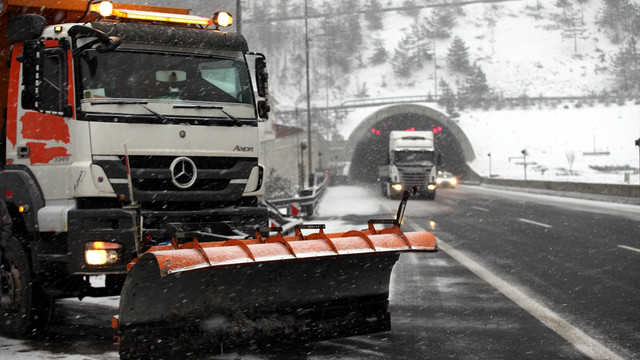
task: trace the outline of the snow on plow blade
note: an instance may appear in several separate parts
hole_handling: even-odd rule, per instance
[[[223,349],[273,345],[280,346],[284,342],[302,342],[390,330],[390,316],[387,308],[390,274],[401,252],[422,251],[437,251],[435,236],[428,232],[401,232],[396,224],[391,228],[376,230],[371,220],[368,230],[326,235],[318,225],[319,232],[305,236],[297,229],[297,236],[285,237],[279,235],[267,238],[201,243],[194,239],[190,244],[151,247],[130,269],[121,295],[119,316],[114,325],[118,330],[121,359],[137,358],[185,357],[203,353],[220,353]]]

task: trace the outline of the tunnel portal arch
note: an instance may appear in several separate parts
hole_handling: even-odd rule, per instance
[[[474,159],[475,155],[468,139],[459,126],[445,114],[426,106],[413,104],[409,105],[404,104],[386,107],[375,112],[363,120],[353,131],[349,137],[345,151],[347,158],[351,160],[349,175],[351,181],[364,182],[376,182],[378,175],[378,167],[387,162],[389,132],[395,130],[405,130],[413,127],[416,131],[443,128],[435,134],[436,150],[442,154],[442,169],[453,173],[462,178],[470,178],[475,176],[472,170],[467,166],[467,162]]]

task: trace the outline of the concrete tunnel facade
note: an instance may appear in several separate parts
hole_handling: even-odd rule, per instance
[[[389,133],[395,130],[404,130],[413,128],[417,131],[426,130],[443,129],[434,134],[436,150],[442,155],[442,161],[441,170],[448,171],[463,179],[477,178],[476,174],[468,167],[467,162],[473,160],[475,156],[471,145],[467,137],[458,125],[446,115],[441,112],[423,105],[394,105],[380,109],[367,117],[354,129],[349,137],[345,151],[347,159],[351,159],[351,165],[349,171],[349,177],[351,182],[376,182],[378,177],[378,166],[385,164],[387,160]]]

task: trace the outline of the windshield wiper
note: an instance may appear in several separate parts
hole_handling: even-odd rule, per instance
[[[152,114],[161,120],[165,122],[169,122],[169,119],[163,115],[151,109],[147,105],[149,101],[141,100],[101,100],[97,101],[90,101],[91,104],[101,104],[99,105],[105,104],[109,105],[110,104],[135,104],[139,105]]]
[[[184,105],[174,105],[173,108],[178,109],[176,108],[189,109],[212,109],[219,110],[231,120],[233,121],[236,126],[240,126],[243,124],[240,120],[226,112],[223,107],[214,105],[186,105],[182,104]]]
[[[108,105],[113,104],[148,104],[148,101],[144,100],[122,99],[98,99],[92,98],[89,102],[93,105],[97,105],[106,104]]]

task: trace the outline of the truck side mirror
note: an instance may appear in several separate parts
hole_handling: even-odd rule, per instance
[[[24,42],[23,52],[21,58],[23,66],[23,75],[22,79],[24,88],[21,94],[22,107],[26,109],[35,109],[37,100],[36,81],[42,78],[42,73],[40,69],[43,69],[44,61],[43,55],[44,47],[43,43],[37,40],[28,40]]]
[[[266,60],[264,56],[259,53],[255,60],[256,83],[258,95],[264,99],[257,102],[258,116],[260,120],[267,121],[269,117],[270,107],[268,103],[268,74],[266,68]]]
[[[265,121],[269,119],[270,106],[269,106],[267,101],[263,100],[259,100],[257,105],[258,109],[258,115],[260,119]]]
[[[258,118],[258,121],[268,121],[270,109],[268,95],[268,74],[266,68],[266,60],[264,55],[259,53],[246,53],[249,68],[252,70],[252,85],[254,92],[256,110]]]
[[[268,74],[266,70],[266,61],[264,57],[257,57],[255,63],[257,89],[259,96],[263,97],[267,97],[268,93]]]

